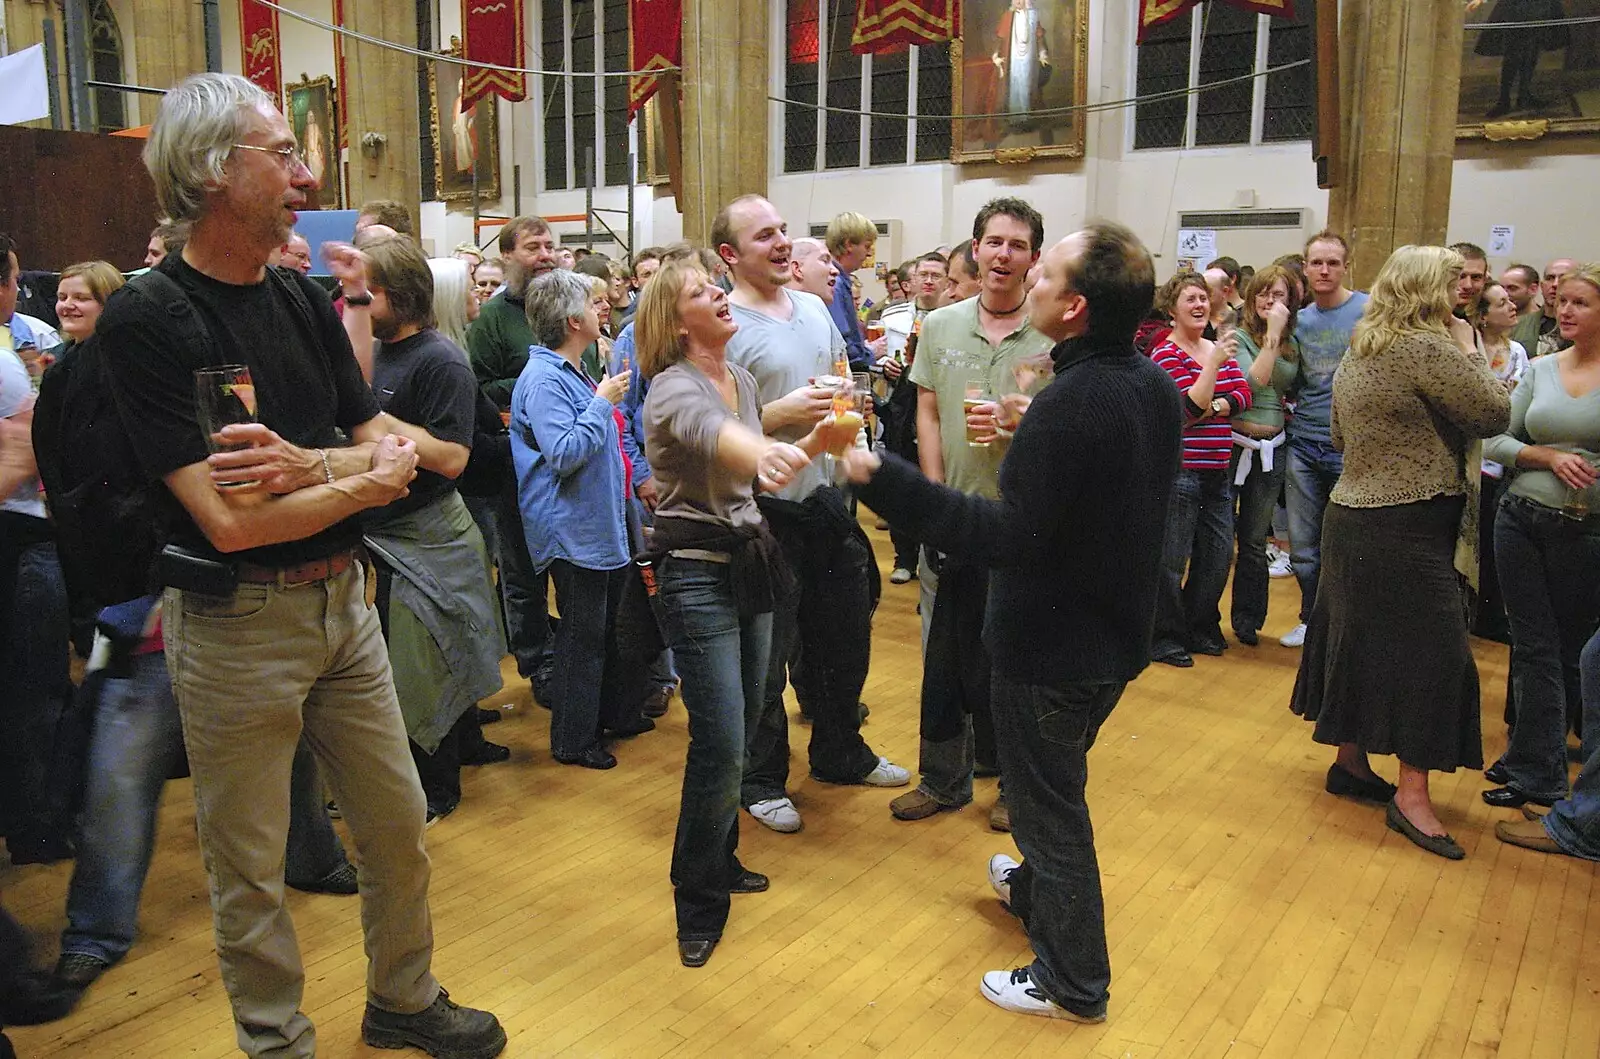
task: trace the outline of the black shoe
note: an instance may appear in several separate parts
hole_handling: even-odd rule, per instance
[[[641,708],[641,712],[645,718],[659,718],[665,715],[668,711],[670,700],[675,688],[671,686],[663,686],[650,694],[645,700]]]
[[[1423,833],[1407,819],[1395,802],[1391,800],[1386,807],[1386,823],[1389,828],[1399,833],[1424,850],[1450,860],[1463,860],[1466,854],[1450,835],[1429,836]]]
[[[728,889],[731,894],[749,894],[765,892],[770,888],[770,880],[767,876],[745,868]]]
[[[718,942],[717,939],[707,940],[687,940],[679,939],[678,946],[680,960],[685,967],[696,968],[704,966],[708,961]]]
[[[1242,628],[1235,628],[1235,637],[1241,643],[1248,646],[1258,646],[1259,642],[1258,630],[1246,627]]]
[[[858,724],[864,724],[868,719],[871,712],[869,707],[864,703],[858,703]]]
[[[446,804],[435,804],[429,803],[426,808],[425,829],[431,828],[441,820],[455,811],[459,804],[459,801]]]
[[[509,747],[484,740],[479,745],[474,751],[462,758],[461,762],[462,766],[479,766],[508,761],[512,755]]]
[[[1227,642],[1219,637],[1204,636],[1194,638],[1188,645],[1190,653],[1216,657],[1221,657],[1228,648]]]
[[[65,837],[14,834],[7,837],[6,842],[11,862],[15,866],[34,864],[47,864],[73,859],[75,853],[72,845]]]
[[[477,715],[480,726],[496,723],[502,720],[504,715],[501,710],[493,709],[477,708]]]
[[[367,1003],[362,1025],[362,1038],[371,1047],[391,1049],[410,1047],[418,1048],[439,1059],[492,1059],[501,1053],[507,1042],[507,1035],[492,1013],[459,1006],[450,1000],[446,991],[441,988],[439,995],[429,1007],[420,1012],[408,1015],[388,1012]]]
[[[83,953],[66,952],[61,955],[51,976],[60,985],[81,991],[87,988],[109,969],[110,963],[97,957]]]
[[[617,727],[610,727],[605,729],[605,734],[609,737],[622,738],[635,736],[655,730],[656,726],[655,721],[646,716],[639,716],[637,719]]]
[[[1533,804],[1548,808],[1554,804],[1555,799],[1544,799],[1525,794],[1510,785],[1482,791],[1482,800],[1487,804],[1494,807],[1512,809],[1519,808],[1526,804]]]
[[[0,1024],[17,1026],[42,1024],[66,1017],[76,1005],[86,986],[73,985],[55,976],[36,971],[27,971],[9,981],[7,993],[0,997]],[[95,959],[103,972],[106,965]]]
[[[1169,665],[1179,668],[1192,668],[1195,662],[1187,651],[1178,649],[1168,651],[1151,659],[1155,662]]]
[[[340,895],[354,895],[358,893],[358,877],[356,868],[347,862],[318,880],[304,884],[286,880],[286,885],[293,889],[306,893]]]
[[[1391,802],[1397,791],[1397,787],[1380,779],[1375,781],[1356,776],[1338,764],[1330,765],[1325,781],[1325,790],[1334,795],[1355,798],[1380,803]]]
[[[567,765],[575,765],[591,769],[604,770],[617,766],[617,760],[615,756],[598,747],[591,747],[578,755],[569,757],[560,755],[553,755],[559,763]]]
[[[1501,762],[1497,762],[1483,770],[1485,780],[1496,785],[1505,786],[1510,782],[1510,776]]]

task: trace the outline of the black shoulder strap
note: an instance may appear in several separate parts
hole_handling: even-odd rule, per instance
[[[153,268],[147,272],[130,280],[128,286],[157,304],[180,332],[182,340],[204,351],[206,364],[217,365],[223,364],[223,358],[211,332],[199,315],[187,294],[176,281],[158,268]]]
[[[298,274],[291,274],[289,270],[268,265],[267,270],[272,280],[276,281],[287,294],[308,330],[308,337],[315,339],[320,343],[321,329],[310,301],[301,285]]]

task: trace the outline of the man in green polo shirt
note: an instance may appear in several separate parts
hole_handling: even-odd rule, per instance
[[[976,216],[971,247],[981,281],[976,297],[937,309],[925,317],[909,378],[918,387],[917,424],[919,463],[925,476],[967,493],[997,498],[999,468],[1006,451],[1004,439],[980,446],[968,443],[964,403],[970,387],[987,400],[1020,391],[1015,369],[1022,361],[1049,355],[1053,342],[1030,325],[1025,310],[1028,272],[1038,261],[1044,238],[1042,215],[1024,200],[1007,197],[992,200]],[[924,648],[919,786],[890,803],[893,816],[912,821],[962,807],[972,800],[974,768],[984,775],[998,774],[989,709],[989,658],[980,638],[987,595],[987,571],[980,566],[961,565],[925,550],[920,566]],[[990,823],[997,830],[1010,830],[1003,794],[991,812]]]

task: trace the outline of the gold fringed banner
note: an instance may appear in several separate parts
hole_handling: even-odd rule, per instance
[[[852,49],[855,54],[862,55],[899,49],[909,45],[924,45],[948,42],[955,37],[958,26],[958,0],[859,0],[852,38]]]
[[[1140,0],[1137,42],[1142,43],[1151,28],[1185,14],[1199,4],[1202,0]],[[1254,12],[1289,18],[1294,17],[1294,0],[1220,0],[1237,8]]]
[[[463,55],[467,60],[511,67],[521,67],[524,57],[523,4],[518,0],[461,0]],[[527,99],[527,79],[525,74],[470,66],[465,68],[461,90],[461,105],[464,111],[480,100],[495,94],[513,103]]]
[[[682,0],[629,0],[630,24],[629,49],[630,69],[650,72],[630,78],[628,115],[630,121],[662,85],[661,73],[681,66],[682,48]]]

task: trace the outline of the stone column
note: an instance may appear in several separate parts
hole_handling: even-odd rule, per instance
[[[731,199],[746,193],[766,194],[769,174],[768,140],[769,135],[768,70],[769,0],[683,0],[683,88],[682,135],[684,236],[692,242],[704,243],[716,212]]]
[[[1351,286],[1367,287],[1394,248],[1410,243],[1439,244],[1445,242],[1450,200],[1464,20],[1462,0],[1342,0],[1340,29],[1341,107],[1344,156],[1340,184],[1330,195],[1330,226],[1346,235],[1352,245]]]
[[[138,62],[125,62],[125,79],[130,82],[163,89],[170,88],[189,75],[206,70],[203,15],[200,5],[179,0],[155,0],[128,7],[132,25],[121,26],[125,41],[130,35],[135,42],[133,49],[125,49],[125,56]],[[139,95],[137,104],[129,103],[128,112],[129,124],[146,124],[153,122],[160,106],[160,96]]]
[[[420,202],[418,70],[416,57],[345,38],[345,81],[335,88],[346,97],[348,108],[348,154],[346,204],[352,209],[371,199],[386,198],[409,204]],[[417,47],[417,24],[414,4],[362,0],[344,4],[345,27],[391,42]],[[381,135],[386,141],[373,158],[362,152],[362,138],[369,133]]]

